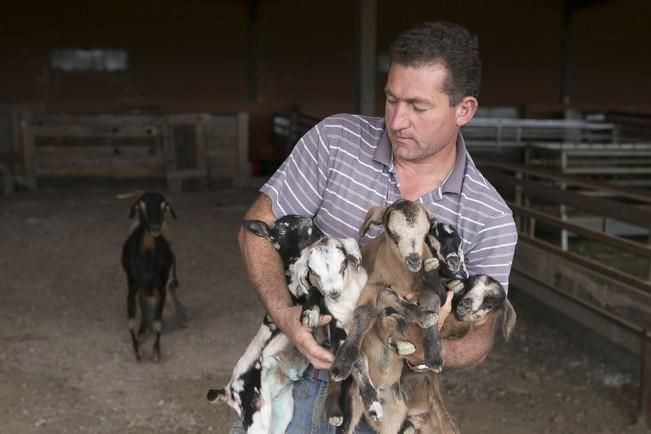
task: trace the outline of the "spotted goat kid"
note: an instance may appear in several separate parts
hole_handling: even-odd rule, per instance
[[[336,347],[345,336],[344,325],[352,315],[360,292],[366,281],[366,274],[361,265],[361,256],[356,241],[352,239],[321,238],[305,246],[312,238],[323,236],[307,217],[287,216],[280,219],[271,227],[259,221],[245,221],[244,226],[253,232],[268,239],[281,256],[287,272],[289,291],[295,301],[303,306],[302,324],[316,329],[320,313],[334,316],[329,328],[331,336],[320,341]],[[292,384],[300,378],[308,364],[307,360],[293,347],[287,337],[279,331],[267,314],[261,327],[234,368],[231,380],[224,388],[210,390],[207,398],[212,402],[223,401],[230,405],[242,420],[247,433],[284,433],[293,415]]]

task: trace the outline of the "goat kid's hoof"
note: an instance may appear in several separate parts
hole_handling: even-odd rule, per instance
[[[464,283],[458,280],[452,280],[446,284],[449,290],[456,294],[460,293],[464,288]]]
[[[401,434],[416,434],[416,431],[414,427],[413,426],[409,426],[402,431],[401,430]]]
[[[342,425],[344,420],[343,416],[330,416],[328,419],[328,421],[329,425],[333,426],[338,427]]]
[[[209,390],[207,394],[207,399],[211,404],[215,404],[221,400],[220,397],[222,393],[223,395],[223,389],[209,389]]]
[[[306,310],[302,312],[301,320],[304,327],[314,328],[317,327],[319,323],[320,315],[319,311],[315,310]]]
[[[424,270],[425,272],[429,272],[438,269],[440,265],[440,261],[436,258],[428,258],[423,262]]]
[[[438,314],[434,312],[429,312],[425,317],[421,325],[422,328],[428,328],[432,327],[437,326],[438,318]]]
[[[374,401],[368,410],[368,414],[374,422],[379,422],[381,418],[382,420],[383,414],[383,408],[380,402],[376,401]]]
[[[394,344],[396,351],[399,355],[404,356],[413,354],[416,350],[416,348],[414,344],[409,341],[403,340],[397,340]]]
[[[335,360],[335,364],[331,367],[330,372],[330,377],[332,381],[337,382],[341,382],[350,376],[352,372],[352,365],[344,362],[337,363]]]

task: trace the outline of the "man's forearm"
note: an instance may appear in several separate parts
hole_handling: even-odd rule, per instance
[[[288,292],[284,270],[280,257],[269,241],[252,233],[241,227],[238,236],[240,250],[250,279],[268,313],[277,321],[279,312],[285,310],[292,305],[290,296]],[[245,219],[253,219],[262,221],[269,225],[273,224],[277,218],[273,213],[270,198],[262,193],[257,199],[245,215]]]
[[[240,229],[239,239],[241,251],[247,270],[250,279],[268,313],[274,318],[279,311],[287,308],[292,305],[287,286],[281,259],[268,240],[249,233],[244,229]]]
[[[495,318],[489,320],[485,323],[473,329],[461,339],[452,340],[446,339],[443,340],[443,356],[445,368],[471,368],[480,364],[485,360],[493,345],[494,339],[494,334]]]
[[[442,351],[444,364],[444,368],[469,368],[474,367],[483,362],[492,348],[495,319],[493,318],[471,330],[462,338],[453,340],[447,339],[442,339]],[[422,345],[423,330],[414,324],[407,329],[407,336],[416,347],[416,351],[408,358],[412,364],[420,364],[424,362],[424,353]]]

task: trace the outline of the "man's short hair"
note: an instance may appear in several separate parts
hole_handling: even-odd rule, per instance
[[[478,97],[479,93],[481,77],[481,62],[479,58],[478,39],[465,28],[460,25],[444,21],[424,22],[413,27],[399,35],[391,47],[390,52],[391,64],[395,63],[410,67],[420,67],[433,63],[441,62],[446,68],[448,73],[443,90],[449,97],[451,105],[456,105],[466,96]]]

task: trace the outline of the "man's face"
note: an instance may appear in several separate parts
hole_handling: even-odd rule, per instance
[[[420,162],[436,154],[449,145],[454,145],[460,125],[458,117],[460,104],[451,108],[448,95],[443,92],[443,84],[447,74],[446,68],[441,63],[434,63],[418,67],[411,67],[393,63],[390,67],[385,92],[386,96],[385,109],[386,123],[395,158],[402,161]]]

